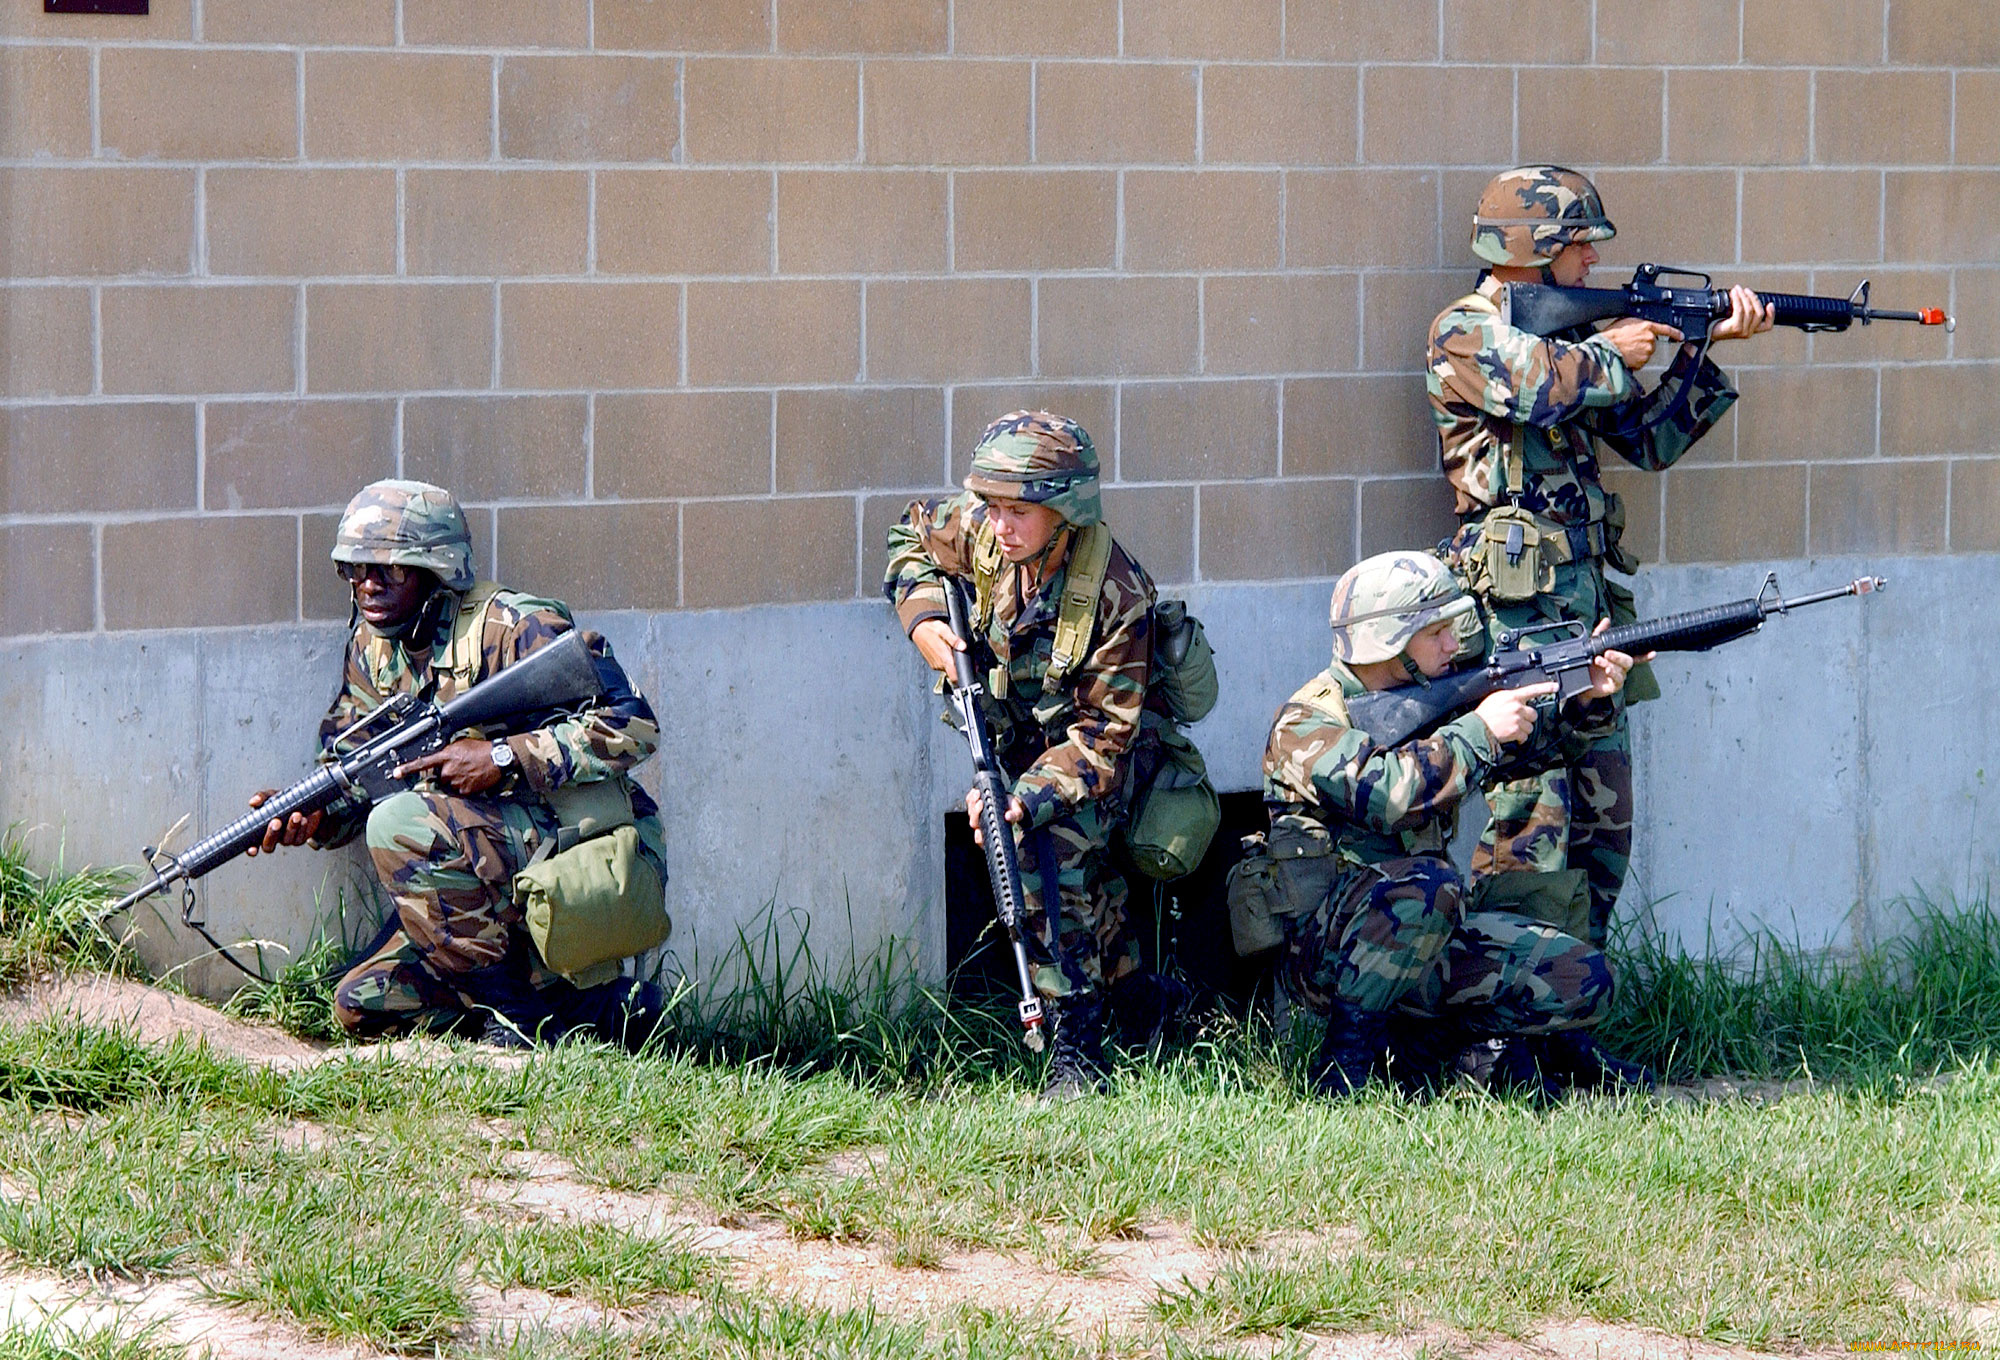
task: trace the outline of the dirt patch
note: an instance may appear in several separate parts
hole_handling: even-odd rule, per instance
[[[144,1042],[164,1044],[180,1038],[205,1044],[211,1052],[263,1066],[300,1067],[319,1061],[337,1051],[304,1041],[272,1027],[229,1016],[196,1000],[160,990],[129,979],[100,976],[76,976],[41,981],[0,999],[0,1023],[17,1026],[41,1020],[63,1018],[128,1031]]]
[[[221,1307],[204,1299],[198,1286],[188,1281],[118,1282],[95,1286],[38,1275],[15,1275],[0,1280],[0,1328],[37,1326],[46,1320],[74,1332],[89,1333],[116,1327],[123,1335],[152,1324],[160,1338],[189,1347],[191,1355],[206,1352],[215,1360],[370,1360],[381,1353],[359,1343],[337,1344],[316,1340],[288,1325],[242,1309]]]

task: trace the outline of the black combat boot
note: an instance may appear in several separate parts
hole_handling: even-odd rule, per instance
[[[462,973],[452,980],[452,985],[479,1008],[488,1013],[478,1042],[503,1049],[525,1049],[537,1042],[553,1042],[563,1032],[553,1013],[552,998],[537,992],[528,981],[527,957],[517,942],[500,963]]]
[[[572,991],[557,1007],[564,1034],[587,1034],[633,1053],[639,1052],[658,1030],[667,1013],[667,995],[654,983],[628,977],[619,977],[597,987]]]
[[[1359,1091],[1380,1068],[1388,1045],[1388,1017],[1380,1012],[1364,1011],[1348,1002],[1336,1000],[1328,1017],[1324,1036],[1311,1068],[1313,1089],[1323,1095],[1340,1098]]]
[[[1119,1043],[1129,1049],[1150,1051],[1164,1044],[1191,1008],[1194,1000],[1193,989],[1178,979],[1154,971],[1137,971],[1119,979],[1109,987],[1110,1009],[1116,1025]]]
[[[1105,1001],[1100,993],[1090,992],[1056,999],[1050,1008],[1054,1014],[1054,1031],[1051,1058],[1041,1098],[1058,1103],[1091,1094],[1103,1094],[1109,1089],[1104,1048]]]
[[[1439,1091],[1457,1075],[1456,1060],[1473,1038],[1459,1021],[1440,1017],[1416,1016],[1392,1013],[1387,1022],[1388,1073],[1406,1098],[1415,1099]]]
[[[1527,1042],[1544,1075],[1565,1089],[1614,1092],[1651,1092],[1658,1087],[1658,1076],[1645,1066],[1622,1061],[1605,1052],[1586,1029],[1570,1029],[1548,1032],[1530,1037]]]
[[[1555,1103],[1563,1097],[1564,1088],[1551,1079],[1541,1067],[1525,1036],[1511,1035],[1474,1040],[1459,1053],[1453,1065],[1456,1072],[1493,1096],[1523,1095],[1538,1103]]]

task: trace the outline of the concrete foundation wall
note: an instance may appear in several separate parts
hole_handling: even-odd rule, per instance
[[[1909,893],[1976,895],[2000,862],[2000,731],[1987,718],[1991,685],[1979,640],[2000,628],[2000,557],[1799,560],[1773,564],[1794,595],[1876,571],[1892,579],[1888,593],[1771,620],[1763,633],[1706,656],[1661,659],[1666,699],[1634,710],[1639,815],[1637,856],[1625,907],[1699,948],[1710,926],[1722,946],[1763,925],[1809,943],[1846,947],[1896,927],[1890,900]],[[967,761],[886,605],[860,601],[740,610],[588,615],[609,637],[665,724],[664,750],[642,773],[665,810],[679,964],[705,973],[768,906],[810,915],[814,952],[837,963],[890,941],[917,971],[935,976],[943,958],[941,815],[963,791]],[[318,716],[335,682],[342,631],[333,624],[39,639],[22,643],[0,677],[0,822],[27,825],[45,862],[128,864],[175,819],[192,815],[182,846],[235,816],[248,792],[302,775]],[[1223,703],[1195,732],[1222,789],[1256,788],[1265,730],[1279,703],[1325,662],[1327,582],[1194,586],[1185,592],[1217,646]],[[367,899],[365,861],[352,853],[293,852],[224,866],[199,886],[217,936],[303,944],[314,922],[316,893]],[[1647,616],[1744,597],[1758,588],[1763,566],[1648,568],[1637,586]],[[162,967],[198,955],[201,942],[177,925],[175,902],[158,900],[145,925],[148,957]],[[211,959],[188,968],[192,986],[226,990],[235,976]]]

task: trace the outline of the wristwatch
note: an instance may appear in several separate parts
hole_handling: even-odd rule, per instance
[[[496,740],[492,743],[491,755],[494,766],[504,771],[513,768],[516,763],[516,755],[506,740]]]

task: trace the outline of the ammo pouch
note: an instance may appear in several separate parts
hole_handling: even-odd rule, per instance
[[[1487,513],[1469,560],[1475,591],[1501,602],[1514,603],[1528,600],[1555,588],[1555,562],[1544,551],[1544,526],[1533,513],[1518,506],[1504,506]]]
[[[1580,940],[1589,940],[1589,897],[1587,877],[1583,869],[1568,869],[1560,871],[1511,870],[1484,878],[1475,885],[1466,908],[1468,912],[1489,911],[1511,912],[1553,926]]]
[[[1124,846],[1138,868],[1153,879],[1172,880],[1192,872],[1202,861],[1221,823],[1220,801],[1198,748],[1171,723],[1157,723],[1147,718],[1158,748],[1149,777],[1141,783],[1137,777],[1146,773],[1142,764],[1135,767],[1135,792],[1123,830]]]
[[[1316,819],[1298,814],[1282,814],[1274,818],[1269,833],[1254,833],[1241,839],[1245,856],[1229,871],[1225,891],[1233,940],[1238,956],[1249,957],[1283,944],[1286,919],[1316,910],[1328,897],[1347,864],[1337,853],[1330,831]]]
[[[523,909],[527,930],[547,966],[584,989],[608,981],[617,974],[619,960],[655,947],[667,938],[672,926],[664,906],[664,885],[652,863],[642,854],[628,786],[622,776],[564,786],[548,796],[559,820],[558,832],[513,879],[514,901]]]
[[[1217,704],[1219,689],[1213,649],[1199,620],[1188,613],[1185,602],[1171,599],[1157,602],[1154,611],[1153,671],[1148,689],[1156,691],[1168,715],[1177,723],[1192,724],[1207,716]]]

